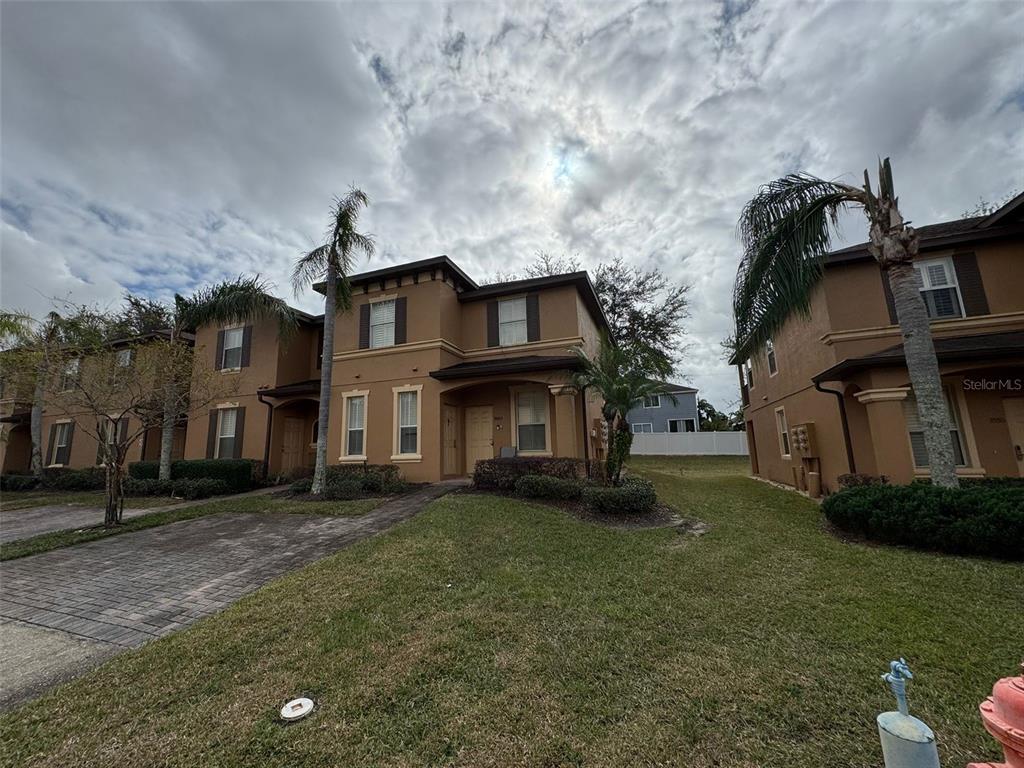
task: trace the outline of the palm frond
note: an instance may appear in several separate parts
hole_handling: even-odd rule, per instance
[[[369,259],[375,251],[375,245],[371,235],[360,233],[357,229],[360,210],[369,204],[368,196],[358,188],[353,188],[342,198],[336,199],[326,237],[327,242],[299,258],[293,271],[292,282],[296,293],[322,279],[326,273],[329,265],[333,265],[339,277],[339,307],[344,308],[350,305],[351,294],[346,278],[352,271],[354,254],[362,251]]]
[[[240,276],[233,281],[226,281],[199,289],[191,296],[176,302],[183,328],[195,329],[204,325],[273,320],[277,322],[280,334],[286,337],[295,331],[297,324],[297,314],[283,300],[268,293],[271,285],[257,276],[251,277]]]
[[[320,279],[325,274],[331,255],[331,244],[325,244],[314,249],[298,259],[292,272],[292,285],[297,294]]]
[[[736,325],[736,351],[733,359],[743,360],[775,334],[792,313],[809,314],[812,291],[823,275],[823,257],[830,251],[832,234],[837,227],[839,214],[848,204],[864,204],[864,191],[841,183],[827,181],[804,174],[793,174],[764,185],[743,210],[738,227],[744,250],[734,286],[733,308]]]

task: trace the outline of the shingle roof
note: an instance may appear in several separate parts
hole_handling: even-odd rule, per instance
[[[549,356],[531,355],[520,357],[493,359],[460,363],[430,372],[430,376],[439,380],[466,378],[472,378],[530,372],[568,369],[574,370],[580,367],[580,360],[575,356]]]
[[[660,385],[664,393],[694,393],[698,392],[698,389],[683,385],[657,380],[651,380],[651,382]]]

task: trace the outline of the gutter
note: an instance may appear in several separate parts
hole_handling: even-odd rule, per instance
[[[256,395],[259,402],[267,407],[267,423],[265,432],[266,436],[265,438],[264,457],[263,459],[265,467],[264,471],[269,474],[270,445],[272,428],[273,404],[264,400],[262,390],[257,390]]]
[[[819,381],[814,381],[814,386],[816,390],[820,392],[834,395],[837,399],[847,459],[849,473],[854,474],[856,470],[855,462],[849,430],[844,396],[841,391],[822,387]]]

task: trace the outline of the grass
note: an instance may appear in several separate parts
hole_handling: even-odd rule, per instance
[[[32,491],[4,491],[0,496],[0,510],[9,511],[52,505],[85,506],[102,508],[105,504],[105,491],[68,491],[34,490]],[[164,497],[125,497],[125,509],[141,509],[174,504],[175,500]]]
[[[1012,627],[1024,609],[1024,567],[839,541],[823,530],[819,508],[804,498],[740,476],[745,465],[731,460],[648,459],[632,462],[655,482],[663,499],[712,527],[703,537],[686,537],[673,530],[617,531],[580,522],[553,508],[479,495],[448,495],[411,521],[266,586],[219,615],[120,658],[0,719],[0,760],[5,765],[66,766],[162,765],[543,766],[880,766],[875,714],[895,704],[879,678],[891,658],[906,655],[917,677],[910,687],[911,709],[937,731],[944,766],[998,757],[976,710],[996,679],[1015,672],[1021,645]],[[285,727],[275,719],[283,700],[304,693],[319,705],[310,718]]]
[[[209,503],[199,502],[192,506],[158,512],[124,520],[118,527],[106,528],[101,525],[86,528],[53,532],[13,542],[0,546],[0,561],[9,560],[77,544],[207,515],[228,512],[297,513],[337,516],[355,516],[364,514],[379,505],[382,499],[374,498],[349,501],[315,502],[299,502],[284,498],[257,496]],[[162,498],[163,503],[174,503],[177,501]]]

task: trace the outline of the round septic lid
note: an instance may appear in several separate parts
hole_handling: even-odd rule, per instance
[[[302,697],[287,702],[282,708],[280,712],[281,718],[286,721],[292,721],[300,719],[311,713],[314,707],[314,703],[310,698]]]

